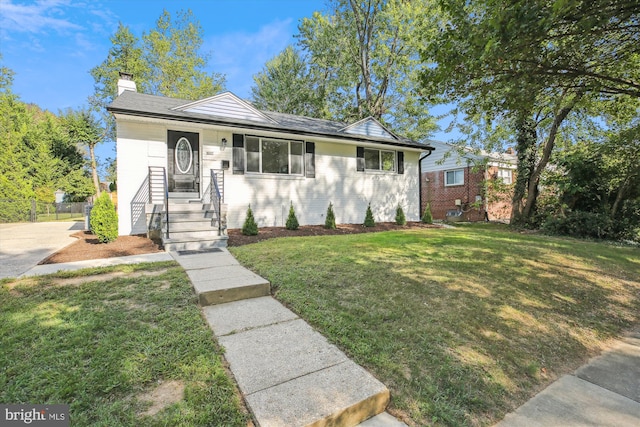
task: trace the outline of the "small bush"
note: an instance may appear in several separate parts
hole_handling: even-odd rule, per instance
[[[299,227],[299,223],[295,214],[294,208],[292,202],[291,203],[288,216],[286,223],[286,229],[291,230],[297,230]]]
[[[371,210],[370,203],[369,204],[367,208],[364,222],[364,226],[367,227],[374,227],[375,225],[375,221]]]
[[[326,216],[325,223],[324,227],[327,229],[336,229],[336,225],[335,216],[333,209],[332,203],[330,203],[327,210]]]
[[[431,224],[433,223],[433,219],[429,203],[427,203],[425,209],[424,213],[421,219],[421,222],[427,224]]]
[[[402,225],[400,226],[406,225],[406,218],[404,213],[400,205],[399,204],[396,210],[396,215],[395,220],[397,225]]]
[[[247,211],[247,216],[242,228],[242,235],[252,236],[258,234],[258,227],[253,215],[250,204]]]
[[[100,242],[105,243],[111,242],[117,239],[118,235],[118,218],[114,206],[108,193],[103,192],[98,198],[93,207],[90,216],[90,226],[92,231],[97,237]]]

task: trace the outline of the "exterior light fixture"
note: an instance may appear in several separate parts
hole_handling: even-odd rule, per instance
[[[222,138],[221,143],[221,151],[224,151],[227,145],[227,140],[226,138]]]

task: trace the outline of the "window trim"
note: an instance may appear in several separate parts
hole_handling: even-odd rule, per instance
[[[390,150],[382,149],[377,148],[363,147],[364,170],[364,171],[369,172],[392,173],[397,173],[398,152],[394,150]],[[365,155],[367,151],[377,151],[378,155],[379,169],[373,169],[367,168]],[[392,169],[389,170],[383,169],[382,155],[383,151],[385,153],[389,153],[393,154]]]
[[[496,173],[496,178],[506,185],[509,185],[513,183],[513,170],[508,168],[498,168],[497,172]],[[505,177],[500,175],[501,171],[506,172],[508,172],[508,183],[505,179]]]
[[[300,140],[272,137],[246,134],[245,137],[245,148],[244,153],[245,169],[245,173],[249,175],[287,176],[298,177],[305,177],[305,141]],[[263,172],[263,140],[285,142],[287,142],[288,148],[288,172],[286,173]],[[259,152],[258,150],[259,158],[259,171],[248,171],[248,156],[249,152],[246,147],[247,143],[246,138],[257,138],[258,140]],[[297,155],[301,158],[301,173],[291,173],[292,159],[291,147],[292,143],[297,143],[301,144],[301,155]]]
[[[465,184],[464,168],[458,168],[456,169],[445,170],[444,173],[444,185],[447,187],[457,186],[461,186]],[[448,183],[447,176],[448,172],[461,172],[462,174],[462,182],[458,183]]]

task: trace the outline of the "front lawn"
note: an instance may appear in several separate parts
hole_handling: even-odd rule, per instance
[[[392,393],[391,411],[416,425],[491,425],[561,375],[573,371],[623,331],[640,321],[640,250],[578,240],[515,233],[501,226],[479,224],[451,229],[413,230],[368,234],[277,239],[230,249],[242,263],[270,280],[276,296],[386,384]]]
[[[69,404],[71,426],[246,426],[248,417],[243,410],[234,383],[227,375],[221,363],[221,351],[213,341],[212,333],[202,318],[186,274],[176,263],[170,262],[89,270],[32,278],[2,280],[0,290],[0,403]]]

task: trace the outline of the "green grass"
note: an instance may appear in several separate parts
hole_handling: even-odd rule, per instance
[[[276,296],[389,386],[392,396],[391,412],[408,417],[414,425],[491,425],[559,376],[574,370],[606,345],[608,340],[640,321],[640,250],[598,243],[511,232],[503,226],[475,225],[446,229],[413,230],[367,234],[277,239],[230,249],[241,262],[270,280]]]
[[[53,213],[51,214],[37,214],[37,222],[54,222],[59,221],[63,222],[72,221],[84,221],[84,217],[83,214],[73,213],[61,213],[57,214]]]
[[[0,403],[69,404],[71,424],[75,426],[202,426],[206,425],[245,426],[248,418],[243,409],[234,384],[227,375],[221,362],[221,349],[214,343],[211,332],[202,318],[186,275],[174,262],[97,269],[25,279],[6,279],[0,282]],[[152,404],[143,400],[141,396],[170,381],[184,387],[184,396],[154,415],[142,415]]]

